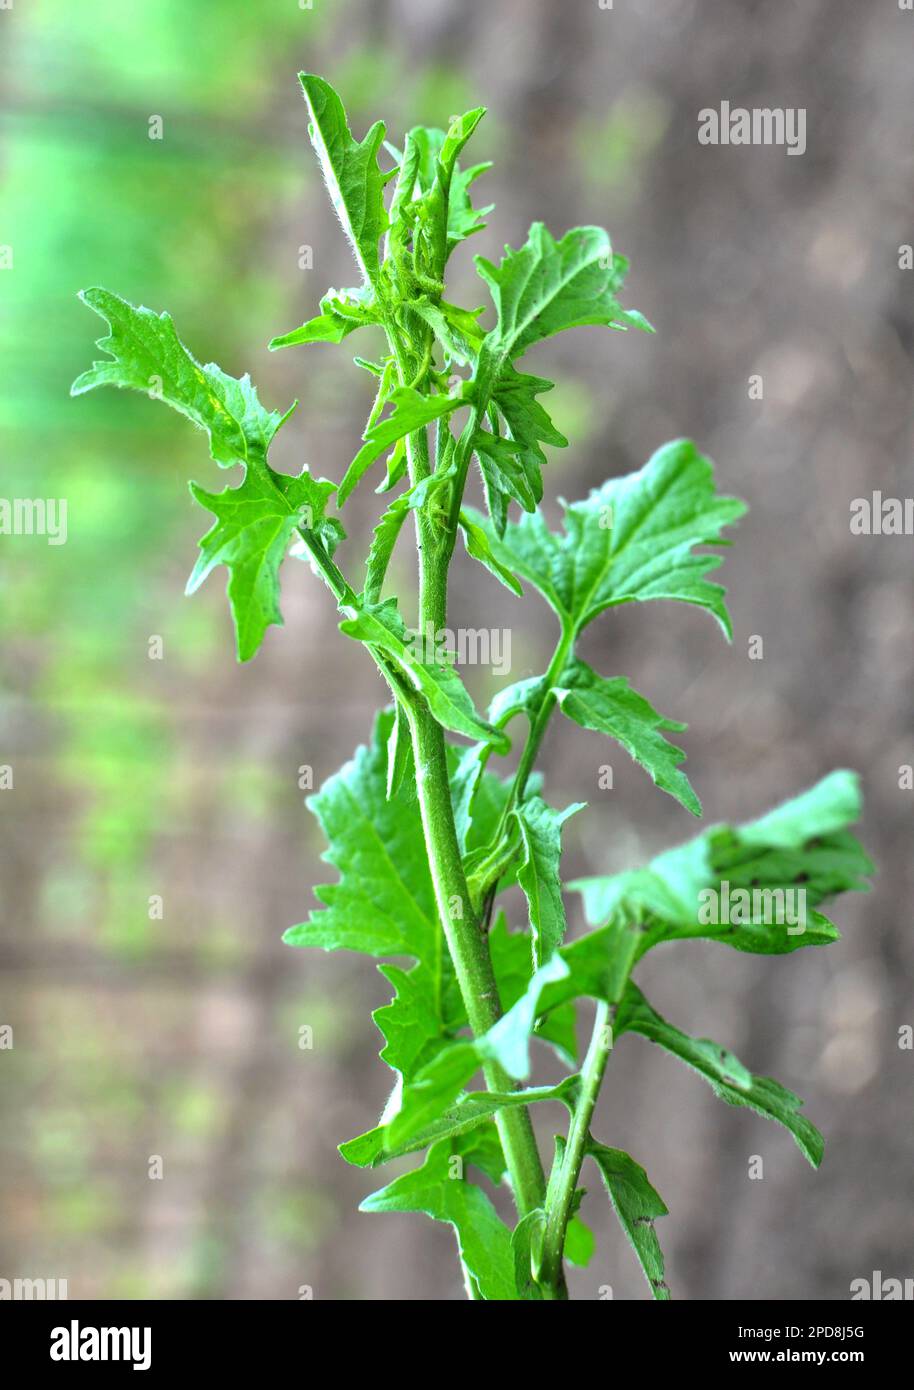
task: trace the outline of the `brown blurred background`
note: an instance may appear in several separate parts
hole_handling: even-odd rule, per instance
[[[371,1125],[390,1084],[369,1012],[387,997],[370,960],[289,950],[279,936],[312,906],[311,885],[333,876],[297,782],[305,764],[319,785],[367,735],[383,690],[356,645],[338,637],[329,596],[303,565],[284,566],[284,630],[272,629],[255,663],[238,668],[220,577],[190,601],[181,596],[205,522],[186,494],[187,478],[220,487],[203,440],[178,417],[114,391],[71,402],[66,393],[102,326],[73,296],[96,282],[172,315],[198,357],[253,376],[269,406],[302,405],[278,442],[278,465],[341,477],[365,423],[367,385],[341,348],[265,352],[267,339],[311,315],[323,290],[355,278],[311,155],[296,71],[320,71],[341,89],[358,135],[380,114],[396,143],[407,125],[487,104],[473,156],[497,160],[476,198],[498,202],[487,231],[455,255],[448,298],[482,304],[470,257],[524,241],[529,222],[605,224],[633,264],[626,300],[657,325],[657,337],[582,330],[536,349],[528,367],[558,380],[549,405],[573,444],[546,471],[548,505],[640,465],[668,437],[690,434],[716,461],[722,486],[751,503],[725,564],[736,638],[728,649],[703,613],[660,604],[621,610],[592,627],[584,654],[605,674],[625,674],[663,712],[688,721],[688,770],[710,820],[750,818],[839,765],[863,773],[866,843],[880,869],[874,893],[839,903],[840,945],[764,960],[693,942],[655,953],[638,976],[661,1011],[801,1093],[828,1146],[816,1175],[781,1129],[718,1103],[701,1081],[638,1038],[625,1039],[611,1065],[595,1131],[642,1162],[672,1211],[658,1226],[675,1298],[847,1299],[853,1277],[914,1276],[914,1054],[898,1047],[898,1029],[913,1022],[911,791],[899,790],[899,766],[914,762],[911,538],[850,535],[852,498],[911,493],[912,272],[899,269],[899,247],[914,240],[910,83],[914,19],[891,0],[619,0],[607,11],[594,0],[330,0],[214,3],[39,0],[0,13],[3,106],[0,235],[14,262],[0,273],[0,441],[5,495],[68,497],[69,543],[52,549],[37,537],[0,537],[0,763],[13,766],[14,789],[2,791],[0,1014],[16,1045],[0,1054],[0,1277],[67,1277],[71,1297],[294,1298],[306,1283],[318,1298],[461,1298],[451,1232],[420,1217],[358,1215],[375,1177],[344,1165],[334,1146]],[[591,802],[568,826],[566,877],[626,867],[695,832],[691,818],[595,735],[555,727],[543,755],[551,803]],[[511,627],[513,680],[544,669],[552,619],[534,594],[521,605],[464,558],[453,572],[452,623]],[[807,151],[698,145],[696,113],[722,102],[807,108]],[[598,1256],[571,1280],[576,1297],[646,1298],[647,1289],[595,1179],[583,1213],[598,1235]],[[353,568],[378,503],[368,490],[348,507]],[[466,681],[482,704],[497,682],[471,669]],[[597,789],[597,766],[613,761],[615,790]],[[764,1181],[749,1180],[751,1155],[764,1157]],[[763,660],[748,659],[750,636],[764,638]],[[313,1051],[298,1049],[301,1026],[314,1029]]]

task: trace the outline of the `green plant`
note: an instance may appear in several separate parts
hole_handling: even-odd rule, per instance
[[[380,121],[356,143],[337,94],[323,79],[302,74],[313,145],[363,278],[357,289],[327,292],[316,317],[270,346],[340,342],[371,324],[382,328],[387,347],[380,360],[355,359],[378,383],[362,447],[340,482],[276,473],[268,463],[269,444],[288,416],[265,410],[250,382],[198,364],[178,340],[171,321],[96,288],[81,296],[111,327],[101,345],[109,355],[74,382],[74,395],[106,383],[149,391],[205,429],[216,464],[246,470],[238,488],[192,494],[215,518],[187,587],[193,592],[216,565],[225,564],[240,660],[251,658],[278,612],[278,568],[295,539],[340,605],[342,633],[364,644],[389,686],[393,707],[378,715],[372,740],[309,801],[324,829],[339,882],[316,889],[322,907],[285,935],[289,944],[359,951],[378,958],[395,997],[374,1015],[397,1084],[378,1126],[340,1146],[346,1161],[366,1168],[425,1150],[424,1161],[363,1201],[366,1211],[420,1211],[454,1226],[470,1298],[546,1300],[566,1298],[564,1260],[586,1263],[594,1242],[578,1215],[582,1163],[593,1159],[656,1298],[669,1297],[654,1221],[667,1210],[635,1159],[592,1138],[591,1120],[612,1045],[625,1033],[639,1033],[693,1067],[723,1100],[777,1119],[815,1166],[823,1145],[797,1097],[708,1040],[689,1038],[653,1010],[631,977],[638,960],[660,942],[698,936],[764,955],[827,943],[839,934],[818,907],[829,896],[863,886],[871,865],[847,828],[860,812],[855,776],[841,771],[749,826],[713,828],[639,870],[575,883],[593,930],[568,945],[560,875],[561,826],[578,805],[557,812],[544,800],[533,768],[552,713],[613,738],[692,814],[701,809],[667,734],[685,727],[663,717],[621,677],[605,678],[576,655],[578,636],[603,611],[623,603],[670,598],[706,609],[730,636],[723,589],[707,577],[721,559],[707,550],[744,511],[742,502],[716,493],[711,465],[688,440],[664,446],[638,473],[614,479],[566,509],[563,531],[551,532],[539,514],[545,446],[566,445],[540,400],[552,384],[517,367],[528,347],[565,329],[588,324],[653,331],[617,300],[627,266],[599,227],[575,228],[557,242],[541,224],[499,263],[475,261],[495,307],[494,326],[445,299],[445,267],[453,248],[484,225],[469,190],[487,164],[462,168],[457,161],[484,112],[473,109],[444,132],[417,126],[399,151],[385,144]],[[560,634],[547,672],[500,691],[484,719],[439,644],[447,619],[447,576],[458,533],[470,555],[517,595],[525,580],[553,607]],[[334,555],[345,534],[329,504],[341,506],[382,455],[387,469],[378,493],[396,492],[375,528],[360,589],[347,580]],[[391,553],[411,512],[419,547],[418,638],[383,587]],[[546,1179],[528,1109],[551,1102],[566,1106],[571,1119]],[[553,1048],[570,1070],[560,1085],[529,1085],[532,1039]],[[529,728],[514,776],[499,777],[488,763],[511,748],[506,726],[521,715]],[[512,933],[495,901],[515,883],[528,900],[529,928]],[[582,998],[597,1001],[591,1042],[578,1067],[574,1008]],[[499,1216],[480,1179],[510,1185],[518,1215],[513,1231]],[[481,472],[488,515],[464,505],[466,476],[474,458]]]

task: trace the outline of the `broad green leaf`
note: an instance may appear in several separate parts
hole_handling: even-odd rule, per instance
[[[701,816],[701,805],[687,778],[678,766],[685,758],[684,753],[663,736],[666,731],[683,731],[686,725],[663,717],[621,677],[610,679],[601,676],[580,659],[572,659],[562,673],[555,697],[563,713],[583,728],[606,734],[622,745],[635,761],[645,768],[656,785],[676,799],[694,815]]]
[[[378,323],[378,317],[373,305],[366,301],[362,288],[338,291],[330,289],[320,302],[321,313],[289,333],[273,338],[268,346],[271,351],[290,346],[323,342],[339,343],[359,328]]]
[[[397,387],[390,393],[389,402],[393,408],[392,413],[374,421],[364,434],[365,443],[351,463],[339,488],[338,496],[339,506],[343,505],[362,477],[380,455],[401,439],[448,414],[465,402],[458,396],[424,396],[411,387]]]
[[[387,799],[387,743],[394,716],[389,709],[378,716],[371,745],[358,747],[352,760],[330,777],[306,804],[318,819],[330,847],[322,858],[340,871],[340,882],[315,888],[315,895],[323,907],[312,913],[307,922],[290,928],[283,939],[290,945],[352,950],[379,957],[409,956],[428,965],[441,959],[443,945],[417,800]],[[434,986],[440,993],[440,969]]]
[[[185,590],[192,595],[217,565],[226,564],[230,575],[227,591],[236,627],[238,659],[243,662],[250,659],[259,647],[268,625],[283,623],[279,605],[279,569],[293,535],[300,531],[319,532],[326,503],[336,487],[325,480],[314,480],[306,471],[298,479],[276,474],[264,463],[257,468],[249,466],[242,484],[215,495],[191,483],[192,494],[199,503],[217,517],[216,523],[200,542],[201,552]]]
[[[425,700],[432,715],[444,727],[473,739],[482,739],[504,753],[511,746],[506,736],[488,725],[475,710],[469,695],[455,670],[435,654],[422,651],[423,642],[417,642],[405,626],[396,608],[395,599],[382,604],[359,608],[343,608],[348,617],[340,624],[340,630],[349,636],[385,652]]]
[[[865,890],[872,865],[848,827],[860,816],[860,795],[856,774],[837,770],[804,793],[757,820],[741,826],[716,825],[686,844],[657,856],[645,869],[574,881],[569,887],[582,893],[588,921],[597,925],[618,912],[643,926],[641,954],[660,940],[696,937],[719,940],[741,951],[776,955],[838,939],[837,929],[816,907],[841,892]]]
[[[634,1250],[656,1301],[669,1301],[670,1292],[665,1280],[664,1258],[654,1228],[655,1218],[668,1214],[667,1207],[650,1183],[644,1170],[624,1151],[606,1147],[590,1139],[587,1151],[597,1164],[620,1223]]]
[[[73,382],[70,395],[76,396],[102,385],[134,388],[178,410],[209,435],[212,458],[222,467],[265,459],[271,440],[289,415],[263,409],[248,374],[239,379],[228,376],[213,363],[202,367],[178,339],[171,316],[142,307],[138,308],[107,290],[96,288],[80,291],[79,298],[109,323],[110,334],[96,344],[111,355],[112,360],[96,362]]]
[[[488,1300],[514,1300],[516,1293],[511,1233],[498,1216],[491,1202],[481,1188],[457,1175],[459,1168],[452,1160],[464,1157],[459,1138],[434,1144],[421,1167],[400,1177],[362,1202],[359,1210],[367,1212],[422,1212],[436,1220],[450,1224],[455,1230],[462,1262],[477,1283],[483,1297]]]
[[[825,1143],[820,1133],[801,1112],[803,1101],[772,1078],[753,1076],[734,1055],[710,1040],[693,1038],[674,1027],[653,1010],[637,986],[630,982],[614,1023],[616,1039],[629,1030],[639,1033],[677,1057],[707,1080],[717,1096],[731,1105],[748,1107],[764,1117],[774,1119],[790,1132],[802,1153],[813,1167],[819,1167]]]
[[[389,964],[381,969],[396,991],[392,1001],[375,1012],[374,1019],[386,1042],[380,1056],[395,1071],[409,1078],[432,1058],[450,1034],[448,1002],[453,974],[439,922],[417,798],[400,795],[388,799],[388,746],[395,719],[390,709],[378,715],[370,745],[358,748],[352,760],[330,777],[306,804],[319,821],[329,846],[323,858],[339,870],[339,882],[314,888],[320,906],[305,922],[289,929],[283,939],[291,945],[356,951],[381,958],[409,956],[417,963],[408,971]]]
[[[384,122],[376,121],[361,142],[356,142],[351,134],[342,102],[330,84],[318,76],[300,73],[299,77],[309,109],[311,140],[319,159],[330,197],[366,281],[376,285],[379,273],[379,241],[387,226],[383,197],[385,178],[378,164],[378,155],[385,133]]]
[[[506,246],[506,255],[498,267],[479,255],[476,259],[477,270],[488,285],[497,311],[497,323],[484,344],[482,354],[496,377],[503,362],[521,356],[532,344],[565,329],[588,324],[601,324],[618,328],[648,327],[642,316],[624,311],[616,296],[624,278],[627,262],[612,252],[608,234],[599,227],[581,227],[573,229],[557,242],[542,223],[533,223],[526,244],[517,251]]]
[[[712,465],[689,440],[677,440],[662,447],[640,471],[607,482],[585,500],[567,506],[563,533],[552,533],[538,513],[508,526],[503,539],[489,534],[496,557],[539,590],[554,609],[566,630],[577,633],[607,608],[634,601],[672,599],[696,605],[712,613],[728,637],[732,634],[722,587],[707,580],[705,575],[719,566],[722,558],[693,547],[724,544],[720,532],[746,511],[742,501],[716,493]]]
[[[583,807],[583,803],[575,803],[561,812],[554,811],[538,795],[525,800],[513,813],[520,830],[524,858],[517,871],[518,880],[527,900],[531,922],[534,962],[539,967],[561,945],[565,935],[566,923],[560,880],[561,827],[568,818]]]

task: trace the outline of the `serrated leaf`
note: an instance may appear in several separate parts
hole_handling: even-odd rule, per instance
[[[104,384],[132,388],[172,406],[209,435],[212,459],[223,467],[264,459],[274,435],[289,415],[264,409],[248,375],[236,380],[212,363],[202,367],[179,340],[170,315],[135,306],[107,290],[95,288],[81,291],[78,297],[109,323],[110,334],[96,343],[114,360],[97,362],[73,382],[70,395],[77,396]]]
[[[343,505],[364,474],[382,453],[410,434],[445,416],[464,403],[460,397],[422,395],[411,387],[397,387],[390,394],[388,402],[393,408],[391,414],[385,415],[370,425],[364,434],[365,443],[351,463],[339,488],[338,495],[339,506]]]
[[[337,291],[331,289],[320,301],[321,313],[290,332],[273,338],[268,346],[271,351],[290,346],[325,342],[338,344],[359,328],[376,324],[379,320],[373,304],[366,300],[363,289]]]
[[[642,317],[624,311],[616,298],[628,265],[622,257],[613,255],[608,234],[601,228],[584,226],[570,230],[558,243],[542,223],[533,223],[526,244],[518,250],[506,247],[506,254],[498,267],[482,257],[476,257],[476,267],[490,289],[499,320],[487,338],[481,354],[494,367],[493,376],[497,376],[502,362],[521,356],[532,344],[565,329],[588,324],[601,324],[619,328],[648,326]]]
[[[349,636],[387,653],[416,690],[422,694],[432,715],[443,727],[471,738],[484,740],[504,753],[511,747],[506,737],[486,723],[474,708],[468,692],[453,667],[431,653],[427,658],[403,622],[396,608],[395,599],[378,605],[342,609],[348,616],[340,625],[340,630]]]
[[[665,1280],[664,1258],[653,1225],[655,1218],[668,1214],[668,1209],[649,1181],[644,1169],[623,1151],[606,1147],[590,1139],[587,1152],[597,1164],[620,1223],[634,1250],[656,1301],[669,1301],[670,1292]]]
[[[660,448],[640,471],[607,482],[582,501],[566,507],[564,532],[552,533],[538,513],[508,526],[503,538],[489,534],[496,557],[541,591],[566,629],[576,634],[607,608],[634,601],[673,599],[704,608],[714,616],[728,637],[732,632],[722,587],[707,580],[704,575],[721,565],[721,557],[693,548],[704,545],[722,545],[721,531],[745,513],[745,503],[716,493],[712,465],[689,440],[676,440]]]
[[[456,1174],[451,1157],[462,1157],[459,1139],[442,1141],[432,1147],[421,1167],[396,1179],[386,1187],[372,1194],[361,1203],[360,1210],[367,1212],[422,1212],[434,1219],[449,1224],[455,1229],[462,1262],[477,1283],[484,1299],[502,1301],[515,1299],[514,1257],[511,1244],[511,1233],[498,1216],[492,1204],[482,1189]]]
[[[385,126],[380,120],[374,123],[361,142],[355,141],[349,128],[341,99],[327,81],[315,75],[300,73],[299,77],[309,109],[311,140],[318,157],[331,200],[366,281],[375,285],[379,272],[379,241],[387,225],[383,196],[385,179],[378,164],[378,153],[384,138]]]
[[[387,744],[394,717],[389,709],[377,716],[371,745],[358,747],[352,760],[331,776],[305,804],[320,822],[329,846],[322,858],[340,871],[340,882],[315,888],[315,895],[323,907],[312,913],[307,922],[289,929],[283,939],[290,945],[352,950],[379,957],[409,956],[428,965],[441,960],[443,944],[417,800],[387,799]],[[440,968],[434,986],[440,991]]]
[[[409,494],[402,494],[388,506],[375,527],[366,562],[363,596],[366,603],[372,604],[378,602],[391,556],[401,529],[410,509]]]
[[[583,728],[606,734],[622,745],[635,761],[647,771],[656,785],[672,796],[694,815],[701,816],[701,805],[687,778],[677,765],[685,760],[685,754],[662,735],[666,732],[679,732],[687,727],[682,723],[667,719],[657,713],[646,699],[633,690],[624,676],[610,679],[601,676],[580,659],[575,658],[565,667],[555,692],[558,704],[564,714]]]
[[[614,1024],[615,1038],[630,1030],[639,1033],[677,1057],[709,1082],[716,1095],[731,1105],[748,1107],[764,1117],[774,1119],[790,1132],[802,1153],[813,1167],[819,1167],[825,1143],[820,1133],[800,1112],[803,1101],[772,1078],[753,1076],[732,1053],[707,1039],[695,1039],[677,1029],[656,1013],[633,982],[629,983]]]
[[[185,590],[192,595],[216,566],[224,563],[230,574],[227,591],[236,627],[238,660],[248,661],[259,647],[268,625],[283,623],[279,605],[279,569],[293,535],[302,530],[319,531],[327,501],[336,489],[329,481],[313,479],[306,471],[298,479],[276,474],[264,463],[258,468],[248,467],[242,485],[215,495],[191,483],[191,491],[196,500],[217,518],[216,523],[200,542],[201,552]]]
[[[532,796],[518,806],[513,814],[520,830],[524,858],[517,869],[517,878],[528,902],[535,965],[540,966],[561,945],[565,935],[566,923],[559,872],[561,856],[561,827],[569,817],[582,808],[583,803],[575,803],[561,812],[555,811],[538,796]]]
[[[661,940],[702,937],[721,941],[737,949],[762,954],[779,954],[838,939],[837,929],[816,907],[841,892],[865,890],[872,865],[847,826],[858,818],[861,808],[858,779],[849,771],[832,772],[812,788],[754,822],[739,826],[716,825],[686,844],[657,856],[646,869],[574,881],[569,887],[583,894],[586,916],[596,925],[619,913],[643,925],[641,954]],[[805,904],[805,923],[800,920],[799,905]],[[801,889],[805,898],[787,897]],[[746,910],[736,914],[736,901]]]

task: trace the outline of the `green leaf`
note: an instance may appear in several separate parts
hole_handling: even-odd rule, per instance
[[[486,1194],[478,1187],[457,1174],[461,1169],[451,1161],[464,1157],[458,1141],[444,1140],[432,1147],[421,1167],[400,1177],[362,1202],[359,1210],[369,1212],[422,1212],[436,1220],[450,1224],[455,1229],[462,1262],[477,1283],[485,1300],[515,1300],[516,1294],[511,1233],[498,1216]]]
[[[365,473],[380,455],[401,439],[448,414],[465,402],[458,396],[424,396],[411,387],[397,387],[390,393],[389,402],[393,407],[392,413],[373,422],[364,434],[365,443],[351,463],[339,488],[338,500],[341,507]]]
[[[489,932],[490,952],[503,1010],[509,1011],[529,988],[534,969],[532,935],[525,931],[509,931],[504,912],[499,912]],[[576,1012],[574,1002],[569,1002],[553,1009],[537,1020],[534,1030],[535,1036],[552,1047],[559,1059],[568,1066],[575,1067],[577,1061]]]
[[[566,924],[559,871],[561,855],[561,827],[568,818],[583,807],[583,803],[575,803],[561,812],[555,811],[538,796],[533,796],[522,803],[513,813],[520,829],[524,859],[517,871],[518,880],[527,900],[530,916],[535,964],[540,967],[563,942]]]
[[[385,179],[378,164],[378,153],[384,138],[385,127],[382,121],[375,122],[361,142],[355,141],[349,128],[341,99],[325,79],[300,72],[299,77],[309,109],[310,120],[309,133],[320,163],[330,197],[366,281],[375,285],[379,274],[379,241],[387,226],[383,197]]]
[[[401,529],[410,509],[409,494],[402,494],[389,505],[374,528],[373,537],[366,560],[366,567],[363,595],[366,604],[378,603],[391,556]]]
[[[384,1147],[395,1152],[420,1135],[454,1106],[471,1079],[488,1060],[499,1063],[513,1080],[524,1080],[530,1072],[529,1044],[540,1011],[540,998],[547,985],[568,975],[567,967],[558,955],[553,958],[535,972],[525,993],[486,1033],[477,1039],[452,1041],[438,1051],[403,1087],[399,1110],[388,1121]]]
[[[615,297],[624,278],[628,262],[612,253],[608,234],[601,228],[584,226],[571,230],[557,243],[542,223],[533,223],[526,244],[517,251],[508,247],[499,267],[482,257],[476,257],[476,267],[490,289],[498,317],[497,325],[487,337],[482,354],[495,368],[496,377],[502,362],[521,356],[532,344],[565,329],[588,324],[601,324],[617,328],[648,327],[642,316],[625,312]]]
[[[512,1235],[512,1247],[514,1255],[517,1296],[521,1301],[543,1301],[543,1295],[537,1280],[537,1274],[541,1264],[546,1222],[546,1211],[541,1207],[528,1213],[519,1221]]]
[[[330,847],[322,858],[340,870],[341,881],[314,889],[322,908],[311,914],[307,922],[289,929],[283,939],[290,945],[352,950],[379,957],[408,956],[428,964],[440,960],[443,946],[417,800],[387,799],[387,744],[394,717],[389,709],[377,717],[371,745],[358,747],[352,760],[328,779],[306,804],[317,817]],[[440,993],[440,970],[434,985]]]
[[[340,624],[340,630],[349,636],[387,653],[417,691],[422,694],[432,715],[443,727],[475,739],[482,739],[505,753],[511,745],[506,736],[488,725],[475,710],[469,695],[455,670],[435,653],[419,655],[423,643],[417,643],[403,623],[392,598],[382,604],[359,608],[344,607],[347,619]]]
[[[331,554],[343,528],[325,516],[326,503],[336,488],[330,481],[313,479],[306,469],[297,479],[273,471],[265,461],[270,442],[290,412],[284,416],[264,409],[248,376],[232,379],[213,364],[201,366],[178,339],[171,317],[131,305],[103,289],[82,291],[81,299],[109,322],[110,334],[99,342],[112,359],[96,363],[75,381],[70,391],[75,396],[105,383],[142,390],[178,410],[208,434],[212,458],[223,468],[240,462],[246,468],[242,485],[215,495],[192,483],[192,495],[218,519],[200,543],[201,552],[186,589],[192,594],[217,564],[224,563],[230,571],[228,593],[236,628],[238,658],[245,662],[256,652],[268,625],[280,623],[278,570],[294,535],[319,540]]]
[[[686,758],[682,751],[663,737],[665,731],[683,731],[686,725],[660,716],[646,699],[633,690],[625,677],[609,679],[601,676],[580,659],[573,659],[562,673],[555,697],[563,713],[583,728],[606,734],[622,745],[635,761],[645,768],[656,785],[672,796],[694,815],[701,816],[701,805],[686,776],[677,766]]]
[[[418,1111],[413,1111],[417,1123],[382,1124],[338,1147],[347,1162],[360,1167],[374,1167],[423,1148],[442,1139],[466,1133],[485,1123],[502,1109],[547,1102],[562,1102],[570,1109],[573,1104],[578,1084],[578,1077],[568,1077],[556,1086],[533,1087],[510,1092],[472,1092],[461,1096],[437,1115],[430,1106],[434,1117],[424,1124],[418,1122]]]
[[[586,1150],[597,1164],[619,1221],[634,1250],[656,1301],[669,1301],[670,1292],[665,1280],[664,1260],[653,1224],[656,1218],[668,1214],[668,1209],[650,1183],[644,1170],[624,1151],[605,1147],[591,1139]]]
[[[724,604],[724,589],[703,577],[721,564],[721,557],[693,548],[702,545],[722,545],[721,531],[744,513],[745,505],[738,499],[719,495],[715,490],[712,465],[689,440],[677,440],[662,447],[640,471],[605,483],[585,500],[567,506],[563,533],[551,533],[539,513],[508,526],[503,540],[489,534],[496,557],[537,588],[554,609],[566,630],[576,634],[607,608],[630,602],[666,598],[697,605],[711,612],[729,638],[732,626]]]
[[[659,941],[695,937],[719,940],[739,950],[763,954],[784,954],[805,946],[826,944],[838,938],[838,930],[816,907],[841,892],[865,890],[873,866],[847,827],[859,817],[861,807],[858,778],[849,771],[836,771],[805,792],[756,821],[740,826],[716,825],[686,844],[657,856],[645,869],[574,881],[569,887],[582,893],[588,920],[596,925],[619,913],[643,926],[641,954]]]
[[[616,1039],[629,1030],[639,1033],[677,1057],[707,1080],[717,1096],[731,1105],[748,1107],[764,1117],[774,1119],[790,1132],[802,1153],[813,1167],[818,1167],[822,1159],[824,1144],[821,1134],[800,1112],[803,1101],[772,1078],[753,1076],[734,1055],[710,1040],[693,1038],[674,1027],[652,1009],[637,986],[630,982],[614,1024]]]
[[[292,536],[300,531],[319,531],[326,503],[335,490],[335,485],[325,480],[315,480],[305,471],[298,479],[276,474],[264,463],[259,468],[249,467],[242,485],[215,495],[191,483],[191,492],[198,502],[217,517],[216,523],[200,542],[201,552],[185,590],[193,594],[216,566],[223,563],[229,570],[228,595],[236,627],[238,659],[243,662],[249,660],[259,647],[268,625],[283,623],[279,605],[279,569]]]
[[[136,308],[118,296],[101,288],[82,290],[78,297],[109,323],[110,334],[97,342],[114,360],[97,362],[73,382],[70,395],[77,396],[104,384],[137,389],[179,411],[209,435],[212,458],[222,467],[265,459],[272,438],[290,414],[264,410],[248,375],[235,380],[214,364],[201,366],[178,339],[171,317],[166,312],[159,315],[144,307]]]
[[[324,342],[338,344],[359,328],[375,324],[379,321],[375,307],[365,299],[364,290],[360,288],[338,291],[330,289],[320,302],[321,313],[298,328],[284,335],[273,338],[268,346],[271,351],[289,346]]]
[[[468,515],[465,511],[460,511],[459,524],[463,533],[467,553],[491,572],[504,586],[521,597],[523,591],[517,578],[510,569],[500,563],[493,553],[486,533]]]

